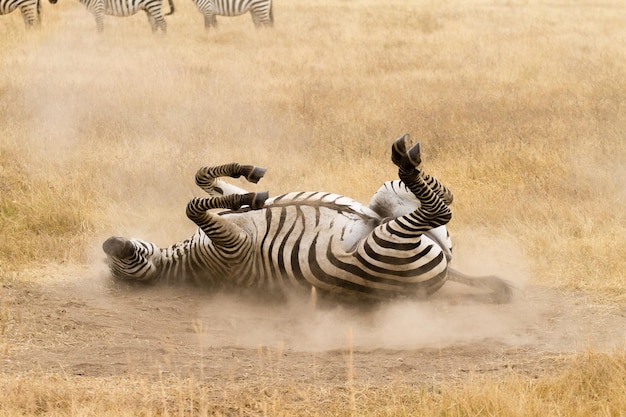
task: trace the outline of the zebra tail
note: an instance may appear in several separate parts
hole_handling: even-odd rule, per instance
[[[171,15],[175,12],[175,8],[174,5],[173,0],[168,0],[169,6],[170,7],[170,11],[164,15],[167,16]]]
[[[496,276],[471,276],[463,273],[452,268],[448,267],[448,280],[463,284],[476,288],[491,290],[491,293],[486,296],[487,301],[499,304],[507,303],[511,301],[513,293],[516,288],[512,283]]]

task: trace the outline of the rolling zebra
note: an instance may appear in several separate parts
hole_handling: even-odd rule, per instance
[[[217,22],[216,15],[229,16],[238,16],[250,12],[254,23],[256,27],[266,26],[270,27],[273,26],[273,21],[272,0],[193,0],[197,8],[204,16],[205,28],[209,29],[212,26],[217,28]]]
[[[41,7],[40,0],[0,0],[0,15],[5,15],[10,13],[19,8],[27,28],[31,28],[39,26],[41,22]]]
[[[419,143],[409,148],[408,134],[395,141],[392,147],[392,160],[398,168],[400,181],[388,181],[376,192],[367,207],[342,195],[320,192],[294,192],[269,198],[267,192],[249,193],[224,181],[220,177],[243,177],[254,184],[266,173],[264,168],[234,163],[213,167],[202,167],[196,174],[196,184],[209,194],[208,198],[194,198],[187,204],[186,215],[199,227],[191,238],[162,249],[151,243],[136,239],[111,237],[102,244],[112,276],[117,279],[150,282],[192,282],[205,284],[212,288],[246,288],[267,294],[282,294],[295,290],[318,293],[344,300],[381,300],[402,297],[423,297],[436,292],[448,279],[488,290],[489,300],[499,302],[509,301],[512,286],[498,277],[469,277],[449,267],[452,245],[445,226],[451,218],[452,193],[435,178],[422,171]],[[227,209],[218,214],[212,209]]]
[[[79,0],[95,17],[98,32],[103,32],[104,28],[103,21],[105,15],[124,17],[130,16],[135,14],[142,10],[146,12],[152,31],[155,32],[160,28],[165,34],[167,27],[162,10],[163,0]],[[170,9],[170,12],[164,15],[169,15],[173,14],[175,10],[173,0],[168,0]],[[57,0],[49,0],[51,4],[56,4]]]

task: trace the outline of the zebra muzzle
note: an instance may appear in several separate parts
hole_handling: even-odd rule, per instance
[[[133,244],[128,240],[124,238],[120,237],[110,237],[103,243],[102,247],[105,253],[109,256],[121,259],[129,258],[133,255],[135,250]]]

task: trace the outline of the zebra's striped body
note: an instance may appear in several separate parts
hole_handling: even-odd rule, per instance
[[[217,22],[216,15],[227,16],[238,16],[250,12],[254,23],[256,27],[266,26],[273,27],[273,19],[272,0],[193,0],[198,10],[204,15],[205,25],[207,29],[212,26],[217,27]]]
[[[5,15],[10,13],[19,8],[27,28],[30,28],[39,26],[41,22],[41,7],[40,0],[0,0],[0,15]]]
[[[79,0],[95,17],[98,32],[103,32],[104,28],[104,15],[108,15],[122,17],[127,17],[135,14],[142,10],[146,12],[152,31],[155,32],[160,29],[165,33],[167,29],[167,24],[165,21],[162,9],[163,0]],[[172,0],[168,0],[171,11],[165,15],[170,15],[174,13],[174,6]],[[58,0],[48,0],[54,4]]]
[[[318,192],[294,192],[268,199],[266,193],[244,193],[217,178],[224,176],[244,176],[254,183],[265,173],[263,169],[235,164],[201,168],[196,177],[196,183],[213,197],[195,198],[188,204],[186,215],[200,227],[191,238],[165,249],[144,241],[114,237],[108,239],[103,246],[113,276],[119,279],[153,281],[196,281],[219,287],[252,288],[271,293],[282,293],[295,289],[311,290],[356,299],[387,299],[402,296],[424,296],[437,291],[448,278],[455,279],[448,265],[451,247],[445,226],[452,216],[448,206],[452,201],[452,194],[435,179],[419,170],[419,147],[405,151],[405,136],[394,144],[394,161],[399,167],[400,181],[386,182],[374,196],[369,207],[343,196]],[[508,286],[502,282],[495,282],[490,276],[490,283],[479,284],[508,296]],[[210,210],[218,208],[231,210],[219,213]],[[385,220],[388,213],[394,217]]]

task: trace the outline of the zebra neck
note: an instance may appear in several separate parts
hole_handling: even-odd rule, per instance
[[[192,267],[192,263],[190,254],[194,246],[198,246],[192,244],[192,239],[187,239],[171,246],[161,249],[160,270],[160,280],[170,284],[187,283],[198,283],[198,278],[197,268]],[[205,277],[203,281],[207,279]]]

